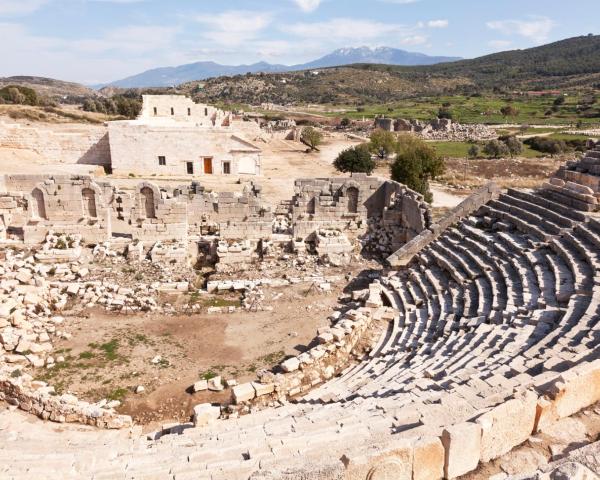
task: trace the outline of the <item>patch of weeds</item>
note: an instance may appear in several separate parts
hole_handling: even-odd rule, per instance
[[[110,392],[106,397],[107,399],[111,401],[117,400],[121,401],[122,400],[127,396],[128,392],[128,390],[123,388],[118,388]]]
[[[170,366],[170,362],[167,360],[163,358],[161,358],[157,365],[160,368],[167,368]]]
[[[11,378],[18,378],[22,376],[22,373],[20,369],[16,369],[11,372]]]
[[[233,307],[240,307],[240,299],[234,300],[216,297],[216,298],[207,299],[202,302],[203,306],[208,307],[219,307],[224,308],[232,306]]]
[[[99,346],[99,349],[103,351],[107,359],[111,361],[117,360],[119,356],[117,352],[119,347],[119,339],[114,339],[109,342],[103,344]]]
[[[131,346],[135,346],[140,344],[147,345],[154,345],[154,342],[145,335],[143,334],[136,334],[128,336],[128,341]]]
[[[201,373],[200,378],[208,381],[218,376],[218,374],[211,370],[208,370],[207,372]]]
[[[102,382],[103,385],[107,385],[111,383],[112,380],[111,379],[107,379]]]
[[[278,364],[285,359],[285,353],[283,350],[279,350],[279,351],[268,354],[263,356],[259,358],[259,361],[269,365]]]
[[[89,351],[84,351],[79,354],[79,358],[82,359],[88,360],[94,358],[95,354],[93,352]]]
[[[247,371],[251,373],[255,373],[257,369],[258,368],[256,364],[252,364],[248,366]]]

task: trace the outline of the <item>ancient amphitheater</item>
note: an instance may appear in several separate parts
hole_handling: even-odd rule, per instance
[[[196,185],[166,190],[144,181],[130,194],[90,177],[6,177],[0,199],[4,238],[0,314],[0,396],[11,407],[0,413],[0,477],[10,479],[36,478],[219,479],[360,479],[371,480],[456,478],[470,473],[584,410],[589,412],[600,399],[599,318],[600,218],[596,216],[600,179],[600,146],[593,147],[581,161],[569,164],[538,191],[501,191],[493,184],[486,185],[435,224],[420,196],[396,183],[362,176],[296,181],[296,197],[271,209],[261,204],[259,187],[249,185],[242,195],[209,194]],[[143,255],[175,266],[191,255],[213,257],[224,272],[238,264],[252,265],[281,254],[278,248],[292,244],[294,255],[303,255],[305,249],[334,263],[347,264],[354,239],[361,238],[363,248],[385,254],[388,259],[367,288],[350,291],[331,315],[331,327],[321,329],[308,351],[287,358],[271,371],[261,371],[255,381],[231,386],[231,403],[198,405],[189,423],[171,424],[146,435],[108,402],[86,403],[69,394],[56,395],[51,385],[35,380],[30,370],[61,362],[52,357],[52,341],[63,334],[61,310],[74,303],[143,310],[157,308],[152,295],[165,284],[134,291],[87,279],[94,262],[79,261],[86,251],[95,255],[124,254],[131,262]],[[530,475],[515,478],[598,478],[600,450],[594,438]],[[238,288],[234,282],[220,279],[209,288]],[[143,250],[146,239],[152,239],[151,251]],[[170,285],[187,291],[190,285]]]

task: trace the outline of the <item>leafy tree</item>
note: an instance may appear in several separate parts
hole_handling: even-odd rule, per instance
[[[479,146],[480,145],[474,144],[472,145],[471,145],[468,151],[468,157],[472,159],[480,158],[481,150]]]
[[[500,111],[500,112],[506,120],[507,117],[515,117],[519,114],[519,110],[515,107],[511,105],[507,105],[503,107],[502,107]]]
[[[565,104],[565,97],[562,95],[561,95],[554,100],[553,105],[557,107]]]
[[[403,134],[398,136],[395,149],[396,156],[395,160],[391,166],[391,176],[393,180],[404,184],[410,188],[420,193],[424,196],[426,201],[431,202],[433,198],[429,186],[429,182],[444,173],[445,167],[443,159],[438,155],[435,149],[419,138],[407,134]]]
[[[508,146],[503,142],[499,140],[494,139],[487,142],[484,147],[483,151],[488,157],[493,158],[499,158],[504,156],[508,156],[510,153]]]
[[[372,158],[369,148],[366,144],[355,146],[345,150],[340,153],[334,162],[334,166],[338,171],[345,172],[361,172],[371,174],[376,165]]]
[[[351,122],[351,121],[347,116],[340,121],[340,125],[343,127],[347,127],[350,126]]]
[[[521,154],[523,151],[523,143],[515,136],[510,136],[506,137],[503,141],[507,147],[511,156],[512,157]]]
[[[438,110],[438,115],[437,113],[438,118],[443,119],[447,119],[452,120],[453,118],[453,114],[451,110],[447,107],[443,107]]]
[[[305,144],[310,147],[311,150],[316,150],[322,142],[323,138],[323,134],[314,128],[312,127],[306,127],[302,130],[300,140]]]
[[[375,129],[370,136],[370,141],[368,144],[369,151],[382,159],[386,158],[394,151],[396,144],[396,136],[394,133],[380,129]]]

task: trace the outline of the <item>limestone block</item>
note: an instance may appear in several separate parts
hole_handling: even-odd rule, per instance
[[[16,274],[15,278],[22,284],[29,284],[32,278],[32,274],[30,272],[26,271],[21,271]]]
[[[467,422],[451,426],[443,430],[442,437],[442,442],[445,449],[445,456],[444,477],[448,479],[452,479],[472,471],[476,469],[480,460],[481,446],[481,425],[474,423]]]
[[[256,397],[264,396],[274,392],[275,388],[275,384],[271,383],[264,384],[256,382],[252,382],[252,384],[251,384],[254,389],[256,393]]]
[[[563,373],[555,385],[555,392],[554,401],[557,414],[559,418],[565,418],[599,401],[600,399],[600,361],[596,360],[590,364],[585,364],[572,371]]]
[[[197,382],[192,386],[192,389],[195,394],[196,393],[200,391],[204,391],[208,389],[208,384],[207,380],[201,380]]]
[[[200,404],[194,407],[193,421],[195,427],[203,426],[218,420],[221,414],[221,410],[219,406],[214,406],[211,404]]]
[[[533,432],[535,426],[537,397],[533,392],[527,392],[523,397],[509,400],[478,417],[477,422],[481,427],[482,432],[481,443],[481,460],[486,463],[508,452],[516,446],[526,441]]]
[[[251,383],[245,383],[240,385],[236,386],[232,389],[232,393],[234,402],[237,403],[243,402],[251,400],[255,398],[256,392]]]
[[[281,365],[282,369],[286,372],[292,372],[298,370],[300,366],[300,362],[297,357],[293,357],[288,359],[281,363]]]
[[[382,455],[370,459],[366,455],[355,458],[345,454],[342,461],[346,467],[346,471],[344,477],[350,480],[360,480],[364,479],[373,480],[412,480],[413,462],[413,446],[409,440],[399,440]]]
[[[542,397],[538,399],[536,410],[536,423],[534,429],[535,433],[543,432],[549,427],[555,423],[559,420],[558,414],[556,411],[556,404],[552,401],[546,398]]]
[[[212,391],[222,391],[224,388],[222,384],[222,380],[220,375],[215,377],[208,380],[208,389]]]
[[[438,437],[431,437],[429,438],[423,438],[414,443],[414,447],[413,480],[439,480],[443,478],[444,472],[445,451],[441,441]]]

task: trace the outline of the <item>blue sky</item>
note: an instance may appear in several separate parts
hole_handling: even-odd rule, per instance
[[[461,56],[468,58],[503,50],[530,47],[573,36],[598,33],[596,26],[600,18],[600,0],[256,0],[0,0],[0,33],[4,46],[0,69],[0,76],[17,75],[39,75],[91,84],[115,80],[150,68],[210,60],[228,64],[251,63],[262,60],[272,63],[294,64],[312,60],[341,47],[372,46],[388,46],[435,55]]]

